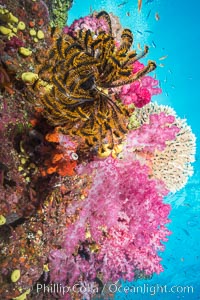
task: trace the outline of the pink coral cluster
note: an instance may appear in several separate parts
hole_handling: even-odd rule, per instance
[[[86,16],[86,17],[76,20],[68,27],[69,26],[64,27],[63,32],[75,36],[78,31],[83,29],[86,30],[90,30],[96,34],[100,33],[99,32],[99,31],[103,31],[108,32],[109,30],[108,24],[107,24],[103,18],[99,18],[98,20],[95,16]]]
[[[153,95],[159,94],[163,91],[158,87],[157,86],[159,82],[152,77],[148,76],[143,76],[140,80],[136,81],[131,84],[123,85],[119,93],[119,96],[122,101],[125,105],[129,105],[133,103],[137,108],[142,108],[142,107],[150,102]],[[144,66],[143,64],[137,61],[133,64],[133,74],[141,70]]]
[[[162,151],[165,149],[167,141],[174,140],[176,136],[180,130],[177,126],[173,124],[175,120],[175,117],[171,115],[167,115],[163,112],[158,114],[154,114],[150,115],[149,122],[148,124],[144,124],[136,130],[132,130],[128,133],[126,142],[126,146],[124,149],[124,154],[127,149],[142,149],[143,152],[147,151],[152,153],[156,150]]]
[[[98,204],[99,210],[96,215],[96,219],[100,219],[102,213],[103,217],[100,222],[102,226],[106,226],[108,237],[104,239],[102,246],[97,256],[97,260],[100,264],[101,272],[103,272],[105,281],[110,279],[115,280],[122,278],[129,280],[133,280],[134,276],[134,270],[138,269],[143,271],[147,274],[151,274],[155,272],[159,273],[163,269],[160,265],[160,259],[157,254],[157,250],[163,250],[164,248],[161,241],[166,241],[166,237],[170,232],[163,226],[168,222],[167,218],[170,209],[169,205],[162,203],[162,197],[168,193],[162,182],[148,179],[147,166],[141,166],[138,161],[119,161],[112,158],[109,158],[103,161],[91,163],[98,171],[93,184],[88,196],[88,202],[92,202],[94,198]],[[90,227],[94,229],[98,222],[89,218],[91,222]],[[103,191],[98,185],[101,180],[105,182]],[[104,209],[105,201],[107,205],[106,212]],[[109,216],[112,221],[112,226],[110,226]],[[93,239],[96,240],[96,235],[92,235]]]
[[[56,272],[55,262],[60,259],[60,250],[53,251],[50,259],[52,268],[51,279],[57,282],[70,281],[71,284],[76,281],[80,273],[87,278],[95,278],[100,271],[103,275],[104,281],[121,279],[132,280],[135,278],[135,272],[139,270],[145,274],[149,275],[155,272],[159,274],[162,270],[157,252],[164,249],[162,242],[167,240],[166,236],[171,234],[165,226],[169,221],[168,217],[170,206],[162,202],[162,199],[168,192],[161,181],[148,179],[148,166],[141,166],[138,161],[130,160],[118,160],[110,157],[104,160],[97,160],[89,163],[85,166],[80,166],[78,171],[80,175],[85,173],[90,174],[94,178],[91,189],[88,192],[88,197],[83,201],[78,201],[74,200],[67,212],[68,215],[74,214],[74,210],[80,210],[80,215],[76,222],[68,227],[64,250],[65,264],[59,263],[60,272]],[[92,242],[99,246],[97,253],[92,252],[88,246]],[[72,254],[75,252],[77,244],[81,244],[84,249],[84,252],[79,251],[75,258]],[[69,274],[64,273],[66,263],[70,263],[71,268],[67,267]],[[86,228],[89,228],[90,232],[89,238],[86,237]],[[76,260],[76,264],[71,261],[72,256]]]
[[[7,52],[9,50],[14,51],[19,49],[17,48],[24,46],[24,42],[17,37],[15,36],[14,35],[11,39],[6,42],[6,48]]]

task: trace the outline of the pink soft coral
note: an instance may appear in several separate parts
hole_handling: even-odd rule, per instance
[[[128,280],[133,280],[135,276],[135,272],[140,271],[147,275],[149,275],[155,272],[159,273],[162,269],[157,252],[164,249],[162,242],[167,240],[166,237],[170,232],[166,229],[165,224],[168,223],[169,205],[163,204],[162,199],[168,192],[161,181],[148,178],[148,166],[141,166],[138,161],[130,160],[118,160],[110,157],[104,160],[99,160],[88,163],[86,166],[81,165],[78,171],[80,176],[85,173],[90,174],[93,179],[92,186],[85,201],[80,201],[74,200],[66,211],[69,216],[79,210],[79,217],[72,225],[68,226],[66,240],[64,244],[63,252],[65,256],[65,264],[59,264],[60,276],[54,271],[54,259],[50,258],[53,272],[51,275],[52,280],[64,282],[65,278],[60,274],[64,274],[63,269],[67,268],[66,280],[70,280],[70,284],[76,281],[79,275],[88,278],[95,278],[100,271],[103,275],[104,281],[111,280],[117,280],[121,278]],[[99,246],[98,253],[91,252],[89,244],[92,242]],[[84,249],[84,255],[79,252],[74,257],[74,253],[81,244]],[[90,231],[90,236],[87,240],[86,233],[88,227]],[[52,254],[57,257],[59,256],[56,249]],[[76,264],[72,262],[72,257],[76,262]],[[69,261],[71,267],[67,266]]]
[[[158,114],[154,114],[150,115],[149,124],[144,124],[136,130],[129,131],[126,142],[126,146],[124,149],[124,154],[129,149],[134,150],[138,150],[142,149],[142,151],[154,152],[156,150],[162,151],[166,148],[167,141],[174,140],[176,136],[180,130],[177,126],[174,125],[175,117],[170,115],[167,115],[163,112]]]
[[[105,182],[110,181],[112,177],[116,172],[119,176],[117,180],[113,182],[112,192],[115,199],[114,205],[120,203],[121,207],[114,225],[107,231],[108,237],[104,241],[97,257],[97,261],[100,265],[101,272],[103,272],[105,281],[110,279],[115,280],[122,278],[126,280],[133,280],[135,275],[134,271],[138,270],[143,271],[147,276],[155,272],[160,273],[162,269],[157,251],[163,250],[164,247],[161,241],[167,241],[166,237],[170,232],[163,226],[168,222],[167,217],[169,213],[170,206],[162,203],[162,197],[168,193],[161,182],[149,179],[147,174],[148,170],[147,166],[142,166],[136,161],[115,161],[111,158],[109,163],[106,159],[98,169],[103,169]],[[100,200],[101,194],[94,195],[98,203]],[[110,207],[110,215],[112,215],[112,210]],[[106,193],[106,189],[103,191]]]
[[[99,32],[99,31],[103,31],[108,32],[109,30],[108,24],[106,23],[105,19],[102,18],[98,19],[94,16],[86,16],[86,17],[76,20],[68,27],[64,27],[63,32],[71,35],[76,36],[77,32],[82,29],[87,30],[89,29],[90,31],[95,33],[96,34],[100,33]]]
[[[119,96],[122,101],[125,105],[129,105],[133,103],[137,108],[141,108],[145,105],[149,103],[151,101],[151,97],[154,95],[161,93],[162,91],[161,89],[157,87],[158,83],[158,81],[153,78],[149,76],[145,76],[139,80],[132,83],[133,84],[124,85],[121,89],[119,93]],[[133,74],[134,74],[144,68],[144,65],[137,61],[133,65]]]

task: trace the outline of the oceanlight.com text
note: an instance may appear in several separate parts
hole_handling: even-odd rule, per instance
[[[194,293],[194,287],[192,286],[188,286],[174,285],[172,286],[156,284],[154,285],[145,284],[136,286],[134,285],[120,285],[117,283],[113,283],[115,284],[109,284],[111,285],[106,288],[111,292],[109,293],[123,293],[128,294],[126,293],[139,294],[149,294],[152,296],[159,294],[169,293],[174,294],[182,294],[180,293],[187,294]],[[104,287],[105,288],[106,284]]]

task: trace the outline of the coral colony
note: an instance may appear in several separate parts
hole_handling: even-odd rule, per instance
[[[1,145],[0,158],[0,289],[1,299],[93,299],[110,297],[113,295],[102,295],[103,285],[121,280],[129,281],[148,278],[163,271],[159,252],[164,250],[163,243],[171,233],[167,228],[170,205],[164,203],[165,196],[182,188],[192,174],[191,164],[194,160],[195,148],[195,138],[185,120],[181,120],[171,108],[151,102],[152,96],[161,93],[158,83],[149,73],[157,67],[153,61],[149,61],[145,67],[139,60],[149,52],[147,46],[138,54],[133,48],[133,36],[130,30],[121,26],[117,17],[104,11],[98,12],[75,21],[70,27],[65,27],[66,11],[70,7],[71,1],[1,1],[0,10],[0,107],[1,111],[0,134]]]

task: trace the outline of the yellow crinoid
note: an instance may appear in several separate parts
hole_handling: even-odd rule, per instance
[[[121,36],[121,42],[118,46],[112,33],[111,21],[109,15],[104,10],[95,16],[97,19],[104,18],[109,26],[109,32],[101,31],[96,35],[89,30],[79,30],[77,36],[73,37],[68,34],[54,34],[52,45],[40,62],[38,66],[38,71],[39,79],[33,86],[34,90],[39,92],[39,103],[44,107],[44,114],[50,123],[55,126],[61,126],[65,132],[71,135],[81,136],[85,141],[86,145],[101,152],[105,152],[104,145],[112,150],[114,145],[121,142],[127,130],[128,121],[127,119],[128,111],[112,91],[113,88],[134,82],[155,68],[155,63],[150,61],[146,67],[134,74],[132,71],[132,64],[145,55],[149,51],[147,46],[139,56],[135,51],[130,50],[133,40],[133,35],[129,29],[124,29]],[[48,83],[52,87],[48,92],[40,86],[41,80]]]

